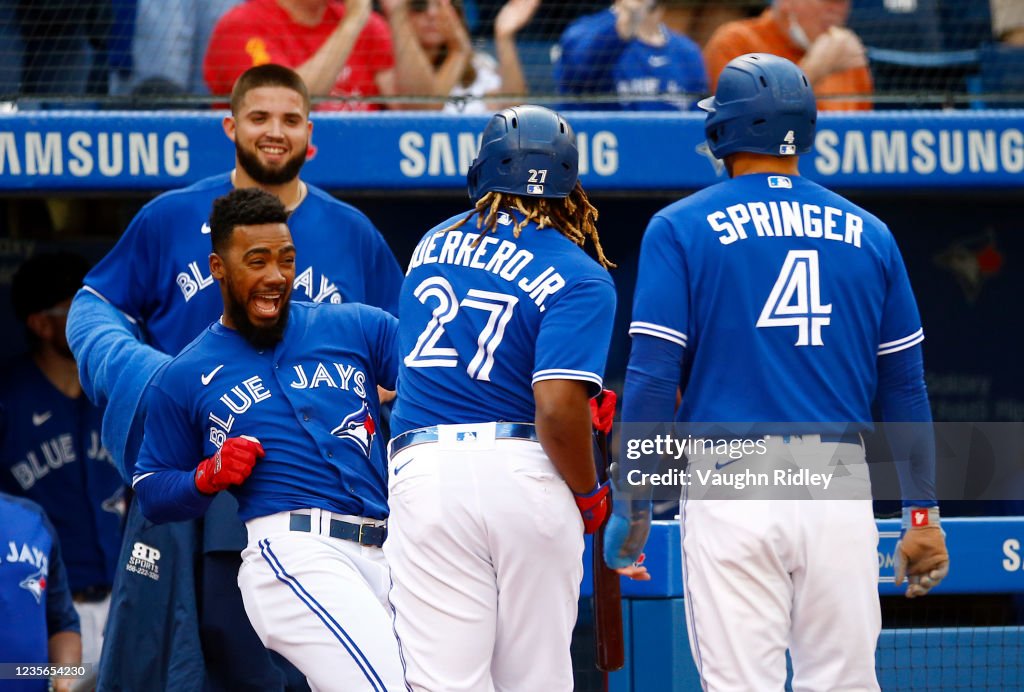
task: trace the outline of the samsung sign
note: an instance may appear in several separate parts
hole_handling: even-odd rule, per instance
[[[0,191],[119,190],[155,190],[176,188],[228,169],[234,161],[233,145],[222,132],[222,113],[49,112],[0,114]],[[1019,185],[1018,175],[1024,170],[1024,111],[964,111],[911,113],[822,114],[813,153],[802,160],[801,171],[810,178],[833,187],[878,188],[1010,187]],[[393,113],[331,114],[314,114],[314,152],[303,171],[304,179],[331,190],[391,190],[432,189],[462,192],[466,173],[476,153],[486,116]],[[577,133],[581,176],[588,189],[601,191],[695,190],[724,179],[724,167],[706,150],[702,115],[572,113],[570,119]]]

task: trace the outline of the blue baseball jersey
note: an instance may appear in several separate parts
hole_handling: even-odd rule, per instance
[[[877,380],[877,358],[921,343],[924,339],[919,314],[900,253],[891,233],[881,220],[836,194],[802,177],[756,174],[717,184],[669,206],[653,216],[643,240],[630,332],[662,338],[685,348],[684,368],[690,375],[676,420],[712,422],[862,422],[868,427]]]
[[[564,379],[585,381],[595,396],[600,391],[614,316],[616,294],[610,274],[558,230],[526,223],[517,239],[513,233],[513,222],[522,216],[501,211],[495,232],[480,236],[473,220],[455,231],[443,231],[466,214],[454,217],[427,233],[415,248],[401,292],[398,344],[401,357],[398,396],[391,420],[392,435],[424,426],[499,421],[533,422],[535,411],[532,385],[541,380]]]
[[[54,387],[28,355],[8,361],[0,373],[0,490],[29,498],[43,507],[56,529],[64,548],[63,552],[72,592],[92,586],[111,587],[121,540],[121,526],[125,511],[125,487],[109,454],[99,441],[103,410],[91,404],[84,395],[72,400]]]
[[[0,493],[0,624],[0,661],[27,664],[45,664],[49,661],[48,640],[53,634],[66,631],[80,632],[79,619],[73,605],[61,556],[60,546],[55,530],[40,507],[31,501]],[[47,680],[17,682],[5,679],[0,686],[5,690],[48,690]]]
[[[229,173],[202,180],[189,187],[160,195],[138,213],[111,252],[89,272],[84,285],[145,326],[151,345],[174,356],[222,313],[222,302],[217,282],[210,276],[208,259],[211,249],[208,220],[214,199],[233,190]],[[347,302],[367,303],[397,314],[397,297],[402,271],[380,233],[363,213],[309,184],[307,196],[291,215],[288,222],[297,250],[293,300],[334,303]]]
[[[559,93],[569,95],[602,94],[616,94],[620,99],[607,103],[566,104],[572,108],[585,109],[661,110],[695,110],[697,99],[709,89],[701,50],[692,40],[662,25],[663,45],[653,46],[635,39],[625,42],[618,36],[615,26],[615,15],[610,9],[577,19],[565,31],[560,40],[560,56],[555,65],[555,76]],[[666,100],[629,101],[629,96],[668,96]]]
[[[143,510],[156,498],[165,503],[181,502],[203,511],[212,496],[203,496],[194,488],[193,473],[200,461],[213,455],[228,437],[251,436],[259,439],[266,453],[243,485],[232,488],[243,520],[297,508],[314,507],[347,514],[378,518],[387,517],[384,441],[378,433],[379,407],[376,385],[394,390],[397,373],[395,339],[398,321],[388,313],[370,306],[293,303],[282,341],[275,348],[258,350],[235,331],[215,322],[173,360],[151,384],[145,431],[134,482]]]

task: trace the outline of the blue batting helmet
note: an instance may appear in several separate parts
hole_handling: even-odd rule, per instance
[[[747,152],[783,156],[807,153],[812,148],[816,127],[817,109],[813,90],[806,76],[799,67],[787,59],[770,54],[752,53],[735,58],[727,64],[720,75],[715,95],[700,102],[699,106],[708,113],[705,123],[705,132],[712,154],[720,159],[737,152]]]
[[[522,105],[503,110],[493,116],[483,132],[480,152],[469,169],[467,180],[469,197],[474,203],[490,191],[509,193],[527,197],[566,198],[574,188],[578,178],[578,152],[573,131],[564,118],[549,109],[534,105]]]

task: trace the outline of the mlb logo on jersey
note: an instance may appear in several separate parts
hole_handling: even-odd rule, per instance
[[[497,219],[497,223],[500,225],[506,226],[511,224],[513,220],[512,216],[507,212],[502,211],[498,213]]]
[[[540,184],[528,184],[526,190],[528,194],[534,194],[539,195],[544,193],[544,186]]]
[[[342,422],[332,431],[332,435],[353,441],[363,452],[368,458],[371,453],[372,445],[376,430],[375,422],[369,410],[367,403],[364,399],[359,409],[345,416]]]
[[[783,188],[792,189],[792,183],[791,179],[785,176],[768,176],[768,183],[770,188]]]

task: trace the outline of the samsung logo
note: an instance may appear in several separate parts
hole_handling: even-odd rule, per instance
[[[160,176],[183,177],[189,172],[189,137],[183,132],[177,131],[161,134],[150,132],[98,132],[76,131],[69,133],[29,131],[17,135],[9,131],[0,131],[0,175],[19,176],[61,176],[66,174],[77,177],[101,176],[111,178],[123,176]]]
[[[965,173],[1019,173],[1024,171],[1024,134],[1020,129],[1010,128],[1003,130],[985,129],[919,130],[852,130],[840,133],[833,130],[820,130],[815,141],[816,156],[813,163],[818,174],[825,176],[840,174],[876,174],[909,173],[924,175],[939,173],[954,175]]]

